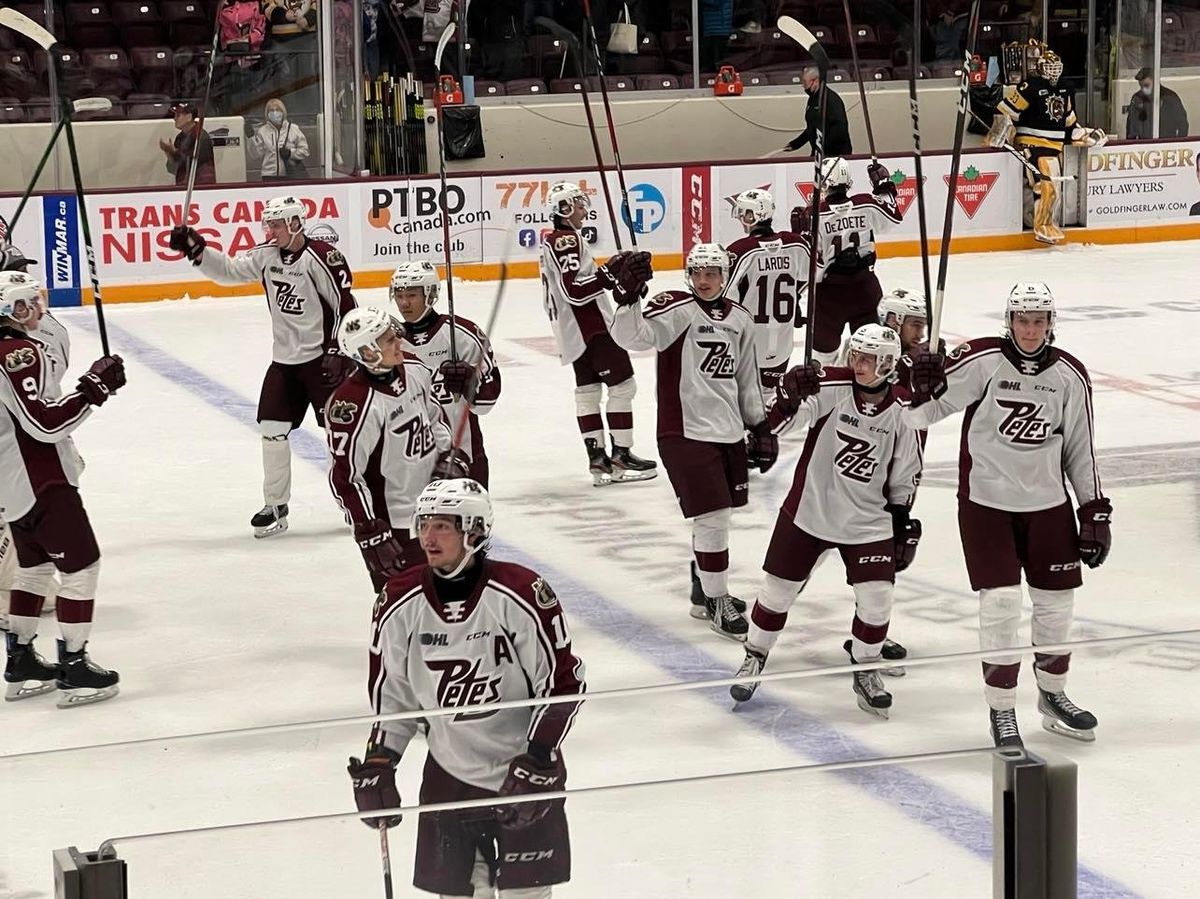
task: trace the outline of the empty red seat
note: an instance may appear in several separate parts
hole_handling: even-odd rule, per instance
[[[766,73],[754,71],[741,72],[742,83],[747,87],[756,87],[765,86],[770,83]]]
[[[543,94],[547,92],[545,83],[540,79],[531,78],[510,80],[505,83],[506,94],[513,95]]]
[[[129,118],[144,119],[158,119],[170,117],[171,100],[165,95],[160,94],[136,93],[127,96],[126,101],[127,114]]]
[[[611,92],[633,91],[637,89],[635,81],[632,77],[621,75],[607,75],[605,78],[605,87]]]
[[[20,100],[25,100],[38,89],[39,81],[33,69],[30,54],[23,50],[7,50],[0,53],[0,91],[6,96],[14,97]]]
[[[678,80],[674,75],[664,74],[656,74],[654,75],[640,75],[636,77],[635,81],[638,90],[644,91],[649,90],[671,90],[678,89],[680,85]]]
[[[173,93],[175,80],[174,55],[170,48],[163,46],[136,47],[130,51],[130,61],[139,92],[169,94]]]
[[[893,69],[892,74],[896,80],[908,80],[912,73],[911,67],[905,66],[898,66]],[[929,69],[924,66],[918,66],[916,72],[917,79],[926,79],[932,77]]]
[[[482,80],[475,81],[475,92],[477,98],[496,96],[504,96],[506,92],[504,83],[498,81]]]
[[[211,42],[214,20],[209,18],[203,5],[197,0],[163,0],[160,5],[161,16],[168,28],[172,45],[179,46]]]
[[[65,15],[66,23],[71,40],[74,45],[84,49],[99,47],[111,46],[116,43],[116,30],[106,5],[99,2],[68,4]]]
[[[850,72],[844,69],[838,68],[830,68],[827,73],[826,78],[829,83],[853,83],[855,80]]]
[[[25,110],[18,98],[10,97],[0,97],[0,123],[17,123],[25,121]]]
[[[124,51],[119,48],[109,48],[83,51],[86,67],[100,94],[122,96],[131,91],[133,87],[133,81],[130,63]]]
[[[123,43],[128,48],[163,44],[167,39],[167,29],[156,5],[148,0],[118,0],[112,4],[112,17],[118,28]]]
[[[769,83],[773,85],[799,85],[803,83],[803,70],[782,70],[778,71],[774,71],[768,74]]]
[[[948,78],[961,79],[962,73],[962,63],[943,61],[932,63],[929,68],[932,78]]]
[[[583,79],[561,78],[556,78],[549,81],[549,91],[556,94],[567,93],[576,93],[580,92],[583,85]]]

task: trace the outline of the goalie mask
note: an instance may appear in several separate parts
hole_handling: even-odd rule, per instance
[[[1005,319],[1006,327],[1006,335],[1020,351],[1012,332],[1013,318],[1016,313],[1029,313],[1044,312],[1048,314],[1046,345],[1053,343],[1056,314],[1054,297],[1046,284],[1041,282],[1021,282],[1014,285],[1007,299]],[[1041,347],[1035,352],[1041,352]]]
[[[398,333],[397,323],[385,310],[375,307],[360,307],[349,312],[342,318],[337,331],[338,346],[344,355],[373,372],[382,372],[391,367],[383,363],[379,341],[389,332]]]
[[[23,272],[15,271],[0,272],[0,318],[8,318],[23,326],[36,323],[40,318],[43,307],[42,285],[38,280]]]
[[[685,263],[685,284],[690,291],[699,295],[693,282],[693,273],[701,269],[710,268],[719,269],[721,274],[721,285],[714,297],[707,299],[715,299],[724,289],[728,281],[730,265],[730,257],[728,252],[717,243],[699,243],[694,246],[688,254]]]
[[[563,181],[552,184],[547,193],[546,202],[553,217],[568,218],[578,209],[590,210],[591,206],[587,193],[576,183]]]
[[[394,270],[390,283],[390,299],[395,302],[400,291],[412,289],[421,289],[424,295],[426,307],[434,307],[438,298],[440,281],[436,267],[429,260],[403,262]]]
[[[1063,72],[1063,62],[1056,52],[1044,47],[1037,63],[1037,70],[1039,75],[1044,78],[1052,85],[1056,85]]]
[[[462,536],[465,555],[453,571],[444,576],[451,578],[457,576],[467,565],[474,554],[486,552],[490,544],[494,515],[489,493],[477,482],[466,478],[434,480],[423,489],[416,501],[411,524],[411,533],[419,538],[422,521],[433,516],[447,516],[455,519]]]
[[[772,195],[765,189],[753,188],[742,192],[735,197],[732,210],[732,216],[745,226],[752,227],[772,221],[775,210],[775,205]]]
[[[868,324],[861,327],[850,337],[849,347],[851,354],[856,353],[875,356],[875,384],[894,378],[896,366],[901,353],[900,337],[892,328],[881,325]]]

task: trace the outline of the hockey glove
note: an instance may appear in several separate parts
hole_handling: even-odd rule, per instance
[[[945,369],[946,357],[943,353],[931,353],[927,351],[916,355],[912,362],[910,378],[911,378],[912,402],[914,407],[941,396],[947,388]]]
[[[788,415],[794,415],[804,400],[817,394],[820,390],[821,365],[815,360],[810,360],[809,364],[795,366],[785,373],[776,388],[776,408]]]
[[[455,447],[440,456],[434,468],[433,475],[433,480],[440,480],[460,478],[466,478],[470,476],[470,458],[460,449]]]
[[[882,184],[892,184],[890,172],[883,164],[876,162],[868,166],[867,172],[873,188],[877,188]]]
[[[206,245],[205,240],[195,229],[181,225],[173,228],[170,234],[168,244],[170,248],[182,254],[196,265]]]
[[[636,306],[640,299],[647,293],[646,284],[637,284],[627,290],[621,284],[614,288],[612,292],[614,301],[620,306]]]
[[[291,154],[291,150],[287,147],[283,147],[278,150],[278,154],[281,159],[286,163],[290,158]]]
[[[898,574],[908,568],[914,562],[922,531],[921,521],[910,517],[909,509],[905,506],[890,504],[885,507],[892,517],[895,546],[895,570]]]
[[[404,548],[394,535],[390,525],[383,520],[373,519],[354,526],[354,536],[368,568],[372,575],[388,579],[402,572],[407,566]]]
[[[622,286],[634,284],[644,284],[650,281],[654,275],[651,253],[646,251],[635,251],[628,254],[620,279]]]
[[[761,473],[766,473],[776,462],[778,454],[778,439],[771,430],[767,421],[763,421],[749,429],[747,441],[747,453],[748,461],[751,467],[757,467]]]
[[[792,209],[790,217],[791,231],[802,234],[807,233],[811,230],[811,219],[808,209],[798,206]]]
[[[359,811],[367,812],[399,807],[401,800],[395,780],[395,766],[398,758],[393,752],[385,755],[372,755],[362,761],[351,756],[347,769],[352,781],[356,806]],[[369,827],[376,829],[390,828],[400,824],[402,816],[397,815],[388,817],[363,818],[363,822]]]
[[[353,361],[333,348],[327,348],[321,363],[321,377],[324,385],[336,387],[354,372],[356,366]]]
[[[604,288],[612,289],[619,283],[627,264],[629,253],[621,252],[609,258],[607,262],[597,268],[596,275]]]
[[[540,752],[541,758],[535,757],[535,753],[527,752],[516,757],[511,761],[507,775],[499,791],[500,796],[533,795],[546,792],[560,791],[565,788],[566,772],[561,757],[551,762],[548,752]],[[543,819],[557,800],[531,800],[497,807],[497,817],[503,826],[510,829],[525,828]]]
[[[1110,500],[1104,497],[1099,497],[1084,504],[1077,512],[1080,523],[1079,548],[1081,560],[1090,568],[1097,568],[1107,559],[1111,546],[1111,533],[1110,526],[1112,509]]]
[[[448,359],[442,363],[439,369],[445,388],[456,396],[465,396],[472,385],[475,375],[475,367],[465,361]]]
[[[101,406],[111,394],[126,384],[126,379],[122,357],[115,355],[109,355],[95,361],[87,372],[79,379],[77,389],[92,406]]]

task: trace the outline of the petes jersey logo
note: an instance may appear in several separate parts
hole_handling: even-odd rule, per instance
[[[500,675],[491,676],[491,672],[480,675],[481,659],[470,661],[460,659],[426,660],[425,664],[432,671],[440,676],[436,692],[441,708],[475,706],[498,701],[500,697],[499,685],[501,681]],[[493,711],[469,716],[476,719],[493,715]],[[455,720],[465,720],[466,716],[459,715]]]
[[[871,455],[875,445],[864,439],[843,433],[839,430],[834,433],[843,444],[834,456],[834,463],[842,476],[863,483],[870,483],[879,462]]]
[[[294,287],[290,282],[274,281],[273,283],[277,290],[276,300],[280,313],[299,316],[303,314],[304,298],[295,293]]]
[[[1038,446],[1045,442],[1050,434],[1051,425],[1049,421],[1040,416],[1045,404],[1017,400],[1001,399],[997,398],[996,402],[999,407],[1007,411],[1007,415],[997,428],[998,433],[1014,444]]]
[[[729,352],[729,345],[725,341],[713,340],[696,341],[698,346],[704,350],[706,354],[698,366],[700,372],[714,379],[729,379],[734,377],[735,363]]]

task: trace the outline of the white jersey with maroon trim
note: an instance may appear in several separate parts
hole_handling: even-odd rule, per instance
[[[1007,338],[991,337],[968,341],[950,352],[946,369],[947,389],[943,395],[904,413],[911,426],[924,428],[956,412],[964,411],[959,466],[959,496],[981,505],[1012,512],[1027,512],[1057,507],[1068,499],[1064,478],[1069,479],[1079,506],[1103,495],[1096,462],[1091,384],[1086,369],[1075,357],[1053,346],[1037,360],[1022,357]]]
[[[434,395],[431,372],[414,356],[405,352],[404,364],[385,377],[373,377],[360,367],[333,392],[325,406],[326,433],[332,461],[329,475],[330,485],[350,524],[356,525],[377,519],[390,522],[393,528],[409,530],[416,499],[431,480],[438,457],[451,448],[451,433],[444,409]]]
[[[260,244],[233,258],[207,247],[199,258],[199,269],[207,277],[220,283],[237,284],[258,280],[263,285],[272,322],[274,362],[286,364],[300,364],[317,358],[327,351],[336,351],[336,328],[342,316],[357,307],[351,291],[352,275],[341,252],[326,242],[306,239],[297,252],[285,252],[270,244]]]
[[[432,570],[422,564],[391,580],[375,605],[368,691],[377,714],[452,707],[465,709],[457,715],[429,717],[428,749],[437,763],[456,779],[493,792],[503,784],[510,761],[534,742],[553,750],[559,749],[582,703],[577,702],[471,713],[469,707],[501,701],[560,695],[584,695],[586,666],[575,656],[561,605],[545,580],[522,566],[485,559],[478,585],[468,600],[442,603],[434,590]],[[417,730],[416,719],[381,722],[374,738],[401,754]]]
[[[445,388],[440,370],[441,364],[451,358],[450,333],[450,316],[433,313],[415,324],[404,323],[403,333],[406,346],[432,371],[434,394],[445,408],[451,428],[458,431],[464,411],[470,410],[459,446],[474,462],[477,452],[485,452],[478,417],[491,411],[501,391],[501,373],[496,363],[488,337],[476,324],[460,316],[455,316],[455,348],[459,359],[475,367],[477,373],[474,392],[468,397],[457,397]]]
[[[608,330],[612,317],[612,305],[605,288],[597,276],[597,265],[580,233],[572,228],[561,228],[547,235],[542,243],[540,266],[546,312],[551,322],[562,365],[573,363],[582,355],[590,339]]]
[[[876,193],[863,193],[852,195],[844,202],[830,204],[823,200],[818,233],[818,266],[821,278],[831,275],[848,276],[873,269],[876,259],[875,234],[885,232],[902,221],[893,191],[885,189]]]
[[[819,393],[805,401],[795,416],[787,417],[773,408],[771,422],[776,433],[784,432],[793,421],[808,422],[809,428],[792,486],[781,507],[800,529],[819,538],[838,544],[860,544],[889,539],[893,534],[891,514],[884,507],[889,504],[912,506],[922,467],[922,454],[916,432],[902,421],[901,413],[908,403],[894,386],[873,397],[854,389],[853,374],[848,368],[825,368]]]
[[[805,295],[810,261],[809,243],[803,235],[787,231],[776,233],[755,233],[735,241],[727,247],[733,262],[725,294],[750,310],[755,325],[758,368],[770,368],[789,362],[795,339],[796,308]]]
[[[69,334],[65,326],[47,311],[42,316],[37,328],[28,332],[28,337],[38,343],[41,347],[47,367],[45,396],[49,398],[59,398],[62,394],[62,380],[69,364],[70,348]]]
[[[680,436],[699,441],[728,444],[743,441],[745,429],[763,421],[766,415],[758,375],[753,318],[743,306],[725,297],[708,303],[687,292],[669,291],[654,296],[642,310],[637,305],[619,306],[611,328],[614,341],[627,350],[657,350],[657,371],[658,437]]]
[[[39,344],[14,329],[0,329],[0,364],[4,367],[0,381],[0,402],[4,413],[0,418],[0,456],[5,462],[0,468],[0,517],[11,523],[29,512],[40,494],[48,487],[58,484],[77,486],[82,464],[69,435],[93,411],[90,405],[78,391],[58,399],[47,394],[49,368]]]

